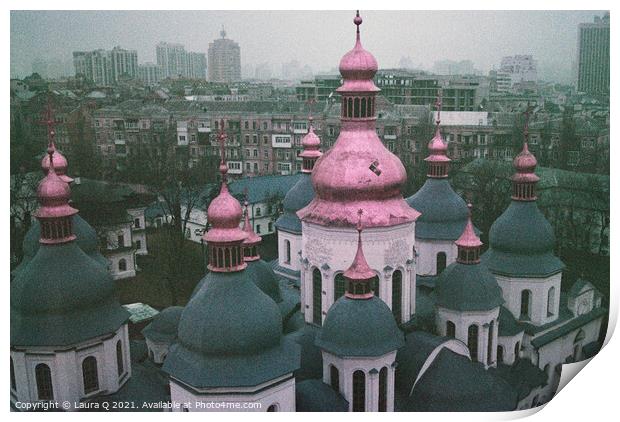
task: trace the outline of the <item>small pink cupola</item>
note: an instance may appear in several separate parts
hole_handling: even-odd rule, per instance
[[[429,156],[424,160],[428,163],[427,176],[433,178],[447,178],[451,159],[447,157],[447,152],[448,146],[441,134],[440,125],[440,117],[442,102],[441,90],[436,101],[437,114],[435,135],[428,144]]]
[[[55,150],[49,147],[48,152],[49,171],[39,184],[37,191],[37,195],[40,206],[34,216],[40,221],[41,231],[40,243],[45,244],[62,244],[73,240],[77,237],[73,234],[72,227],[72,219],[73,215],[77,214],[78,210],[69,205],[71,194],[69,185],[58,176],[55,169]]]
[[[73,179],[67,176],[68,163],[66,159],[57,149],[55,145],[55,124],[53,112],[50,104],[48,103],[46,114],[46,121],[44,122],[48,128],[48,150],[51,149],[54,151],[54,165],[56,173],[60,179],[68,183],[73,182]],[[41,159],[41,167],[44,174],[47,175],[50,167],[50,157],[48,153]]]
[[[513,163],[516,172],[512,177],[513,190],[512,199],[518,201],[533,201],[537,199],[535,187],[540,178],[535,173],[537,162],[536,157],[530,152],[528,147],[529,129],[529,107],[525,114],[524,142],[522,151],[514,158]]]
[[[472,221],[472,204],[468,204],[469,212],[468,219],[463,232],[459,238],[455,242],[458,251],[457,254],[457,262],[464,264],[478,264],[480,261],[480,249],[483,244],[477,235],[476,235]]]
[[[343,273],[346,283],[346,289],[345,296],[354,299],[369,299],[373,297],[373,282],[376,275],[374,271],[369,266],[364,255],[362,245],[362,216],[363,212],[360,208],[358,212],[358,222],[357,226],[358,236],[358,242],[356,254],[350,267]]]
[[[244,254],[244,260],[247,262],[260,260],[260,255],[258,251],[258,247],[263,239],[254,232],[249,216],[248,203],[247,198],[244,203],[244,213],[245,217],[244,219],[243,230],[247,236],[243,242]]]
[[[244,261],[242,244],[248,234],[238,227],[242,218],[242,210],[239,201],[230,194],[227,183],[227,175],[228,169],[224,159],[224,146],[226,139],[226,135],[221,128],[218,136],[221,154],[221,161],[219,167],[222,180],[219,195],[212,200],[207,210],[207,220],[211,227],[203,236],[203,240],[207,242],[209,262],[208,269],[215,272],[233,272],[243,270],[247,265]],[[223,127],[223,121],[220,126]]]
[[[309,118],[309,129],[307,134],[302,138],[302,145],[303,151],[299,155],[302,159],[302,173],[311,173],[317,160],[321,157],[322,153],[319,151],[321,144],[320,139],[314,131],[312,115]]]

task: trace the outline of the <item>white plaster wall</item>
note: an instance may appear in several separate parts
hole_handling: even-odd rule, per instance
[[[38,397],[35,373],[35,367],[41,363],[47,364],[51,371],[54,401],[60,404],[66,400],[71,404],[71,408],[63,410],[76,410],[74,404],[88,398],[102,393],[109,394],[116,392],[131,376],[131,364],[129,352],[128,324],[124,324],[112,337],[104,339],[99,338],[59,351],[57,347],[35,347],[23,350],[11,350],[11,356],[13,360],[17,389],[11,396],[12,402],[16,401],[34,403],[39,401]],[[82,363],[85,358],[93,355],[97,361],[99,390],[88,394],[84,393],[82,369]],[[119,377],[118,372],[116,352],[116,345],[118,340],[122,341],[124,372]]]
[[[546,278],[519,278],[496,275],[497,282],[501,289],[505,302],[504,306],[511,312],[516,319],[520,319],[521,303],[521,292],[524,290],[531,290],[530,323],[540,326],[556,320],[559,313],[561,283],[562,273],[558,273]],[[547,306],[548,291],[551,287],[555,288],[553,312],[548,315]]]
[[[515,346],[518,341],[519,345],[519,351],[523,343],[523,331],[513,336],[502,336],[498,337],[498,342],[497,344],[503,348],[503,363],[509,365],[515,363]],[[496,355],[497,357],[497,350]]]
[[[225,389],[211,389],[203,391],[194,391],[171,377],[170,381],[171,399],[173,403],[179,405],[174,407],[173,411],[223,412],[227,411],[246,412],[266,412],[271,405],[276,405],[279,412],[295,412],[295,382],[291,373],[276,380],[251,388]],[[234,408],[235,403],[246,404],[252,403],[251,407]]]
[[[300,271],[301,267],[301,258],[302,236],[285,231],[278,230],[278,262],[280,266],[295,271]],[[285,261],[287,257],[286,250],[286,243],[287,239],[290,243],[290,262]]]
[[[468,345],[468,328],[472,325],[478,326],[478,343],[476,360],[484,364],[487,368],[490,366],[496,366],[498,327],[499,307],[486,312],[466,312],[450,310],[446,308],[437,307],[436,316],[436,328],[438,333],[443,336],[447,336],[447,321],[452,321],[455,325],[455,338]],[[490,323],[493,322],[493,334],[492,338],[489,337]],[[490,340],[492,342],[490,352],[490,356],[488,356],[488,345]]]
[[[143,230],[138,231],[132,230],[132,239],[133,243],[136,248],[136,249],[135,253],[139,255],[144,255],[148,254],[147,243],[146,232]],[[137,247],[137,241],[140,241],[140,248]]]
[[[164,361],[169,349],[170,344],[165,342],[156,342],[145,337],[147,347],[150,357],[152,353],[152,359],[155,363],[159,364],[163,364]]]
[[[106,256],[109,262],[109,266],[110,272],[114,280],[132,277],[136,276],[135,263],[135,257],[132,251],[129,250],[122,253],[115,253],[117,254]],[[126,266],[127,270],[125,271],[119,271],[119,261],[124,258],[127,264]]]
[[[446,253],[446,267],[452,263],[455,262],[457,254],[457,248],[453,241],[446,241],[422,239],[416,239],[416,250],[418,254],[417,260],[416,262],[417,274],[423,276],[433,276],[437,274],[437,254],[441,252]]]
[[[362,370],[365,374],[366,388],[365,400],[367,412],[374,412],[378,411],[379,398],[379,371],[384,367],[388,367],[387,388],[387,411],[391,413],[394,409],[394,394],[395,366],[396,351],[378,357],[366,358],[359,357],[351,358],[346,358],[337,356],[322,350],[323,362],[323,382],[330,385],[330,366],[333,365],[339,370],[339,384],[340,392],[345,399],[349,402],[349,411],[353,410],[353,373],[358,370]],[[376,373],[371,373],[372,370],[376,370]]]
[[[312,274],[315,267],[322,272],[322,316],[323,320],[334,301],[334,276],[350,267],[357,249],[358,233],[354,228],[344,228],[328,227],[302,222],[301,306],[306,322],[312,323]],[[391,227],[365,229],[362,234],[364,254],[369,265],[379,277],[379,297],[392,309],[392,288],[391,277],[394,270],[402,271],[402,287],[401,320],[406,323],[415,312],[415,273],[413,251],[415,238],[414,222]]]

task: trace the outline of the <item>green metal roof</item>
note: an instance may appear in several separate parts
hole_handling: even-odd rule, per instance
[[[496,368],[488,368],[491,373],[503,379],[517,391],[519,400],[521,400],[529,395],[531,391],[535,388],[546,385],[548,377],[544,371],[532,364],[529,359],[519,359],[514,365],[505,365],[501,364]]]
[[[434,292],[436,300],[436,306],[458,311],[488,311],[496,308],[504,303],[502,292],[495,278],[483,264],[463,264],[458,262],[454,262],[445,269],[438,278]]]
[[[296,412],[348,412],[349,408],[349,403],[340,393],[330,386],[317,379],[303,381],[296,383],[295,389],[296,397]]]
[[[144,336],[144,337],[157,342],[167,342],[169,343],[173,341],[177,338],[178,325],[180,320],[183,309],[181,306],[172,306],[165,309],[155,316],[153,317],[153,321],[144,328],[141,332]]]
[[[547,333],[533,339],[531,343],[534,348],[539,348],[559,338],[569,334],[573,331],[585,325],[590,322],[607,315],[607,309],[603,308],[595,308],[590,312],[575,318],[555,329]]]
[[[130,314],[129,320],[133,323],[137,323],[145,321],[150,319],[154,317],[160,313],[158,311],[147,304],[140,303],[124,304],[123,306]]]

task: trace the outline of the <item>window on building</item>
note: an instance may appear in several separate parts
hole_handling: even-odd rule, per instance
[[[16,389],[16,380],[14,368],[14,365],[12,357],[10,359],[10,381],[11,389],[15,391]]]
[[[365,375],[363,371],[358,370],[353,373],[353,412],[361,412],[365,411]]]
[[[547,316],[549,317],[554,315],[555,303],[555,287],[551,287],[548,292],[547,309]]]
[[[521,293],[521,305],[520,309],[521,313],[520,315],[520,319],[525,320],[529,320],[530,318],[531,292],[528,290],[523,290]]]
[[[497,362],[498,364],[503,363],[504,357],[504,350],[502,346],[498,345],[497,348]]]
[[[339,391],[339,372],[337,368],[333,365],[330,365],[330,384],[332,388],[336,391]]]
[[[134,226],[135,228],[139,228],[141,227],[140,220],[139,218],[135,218],[134,221]]]
[[[124,240],[124,236],[123,234],[119,234],[118,236],[117,234],[117,247],[120,248],[124,246],[125,244]]]
[[[341,273],[337,273],[334,279],[334,302],[344,295],[346,286],[345,279],[344,275]]]
[[[387,412],[387,386],[388,368],[383,366],[379,373],[379,395],[378,412]]]
[[[83,360],[82,365],[83,378],[84,386],[84,394],[88,394],[98,390],[99,388],[97,365],[96,357],[90,356]]]
[[[395,270],[392,276],[392,312],[394,316],[397,323],[400,324],[402,321],[402,272],[399,270]]]
[[[261,234],[261,228],[260,224],[257,224],[256,227],[256,232],[257,234]]]
[[[119,377],[124,373],[124,365],[123,352],[121,340],[118,340],[116,346],[116,353],[117,369],[117,373]]]
[[[255,211],[255,215],[258,217],[259,216],[261,216],[261,209],[260,207],[256,207]]]
[[[127,270],[127,262],[124,258],[119,260],[118,265],[119,272],[122,272]]]
[[[371,283],[373,290],[375,296],[380,297],[380,284],[379,277],[377,276],[375,276],[371,282]]]
[[[273,230],[273,224],[272,222],[268,222],[268,233],[272,232]]]
[[[472,361],[478,362],[478,325],[472,324],[468,329],[468,348],[469,348]]]
[[[285,261],[286,263],[290,263],[291,261],[291,247],[290,242],[289,240],[285,240],[284,245],[285,243],[285,255],[286,259]]]
[[[520,357],[520,344],[518,341],[515,345],[514,350],[514,361],[516,364],[516,362]]]
[[[52,382],[51,371],[48,365],[41,363],[35,367],[35,376],[37,388],[38,398],[40,400],[49,401],[54,399],[53,391],[53,387]]]
[[[321,273],[319,269],[315,268],[312,273],[313,279],[313,323],[320,326],[322,323],[322,277]]]
[[[455,324],[451,321],[447,321],[446,324],[446,336],[450,338],[455,338]]]
[[[437,275],[441,274],[446,267],[446,260],[447,262],[446,253],[444,252],[438,252],[436,256],[436,273]]]

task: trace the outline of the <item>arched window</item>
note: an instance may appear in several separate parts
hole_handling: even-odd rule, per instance
[[[116,344],[116,353],[117,369],[117,373],[119,377],[124,373],[124,365],[123,352],[121,340],[118,340]]]
[[[330,365],[330,384],[333,389],[337,391],[339,391],[339,371],[334,365]]]
[[[504,350],[502,346],[498,345],[497,348],[497,363],[503,363]]]
[[[521,312],[520,319],[525,320],[529,320],[530,318],[530,310],[531,292],[528,290],[523,290],[521,293]]]
[[[378,412],[387,412],[387,381],[388,371],[387,367],[383,367],[379,373],[379,395]]]
[[[334,281],[334,302],[344,295],[345,291],[345,279],[343,273],[339,273],[335,276]]]
[[[286,263],[290,263],[291,261],[291,249],[290,242],[289,240],[285,240],[285,243]]]
[[[84,393],[87,394],[98,390],[99,388],[97,366],[97,362],[95,357],[89,356],[83,360],[82,365],[83,378],[84,386]]]
[[[317,325],[322,325],[322,314],[321,316],[322,308],[322,277],[321,273],[319,269],[315,268],[313,271],[313,323]]]
[[[392,312],[398,324],[402,323],[402,272],[399,270],[395,270],[392,276]]]
[[[441,274],[446,267],[446,253],[444,252],[438,252],[436,256],[436,273],[437,275]]]
[[[51,375],[51,371],[48,365],[42,363],[35,366],[35,375],[37,387],[38,399],[41,400],[47,400],[45,401],[53,400],[53,388]]]
[[[278,410],[278,406],[275,404],[273,404],[268,407],[267,412],[277,412]]]
[[[124,258],[119,260],[118,265],[119,271],[126,271],[127,269],[127,263],[125,259]]]
[[[10,359],[10,376],[11,388],[12,390],[16,390],[16,380],[14,368],[14,365],[12,357]]]
[[[353,403],[352,407],[354,412],[361,412],[365,411],[365,375],[363,371],[358,370],[353,373]]]
[[[514,362],[516,363],[520,356],[520,343],[518,342],[515,344],[514,351],[515,358]]]
[[[554,311],[555,305],[554,306],[555,300],[555,287],[551,287],[548,292],[547,309],[547,316],[551,316],[554,315]]]
[[[478,325],[472,324],[468,329],[468,348],[469,348],[472,361],[477,362],[478,360]]]
[[[380,292],[379,294],[380,288],[380,281],[378,276],[375,276],[371,282],[371,283],[374,293],[375,296],[380,297]]]
[[[494,321],[491,321],[489,325],[487,346],[487,365],[491,365],[492,361],[493,342],[494,334]]]
[[[446,324],[446,336],[451,338],[455,338],[455,324],[451,321],[447,321]]]

